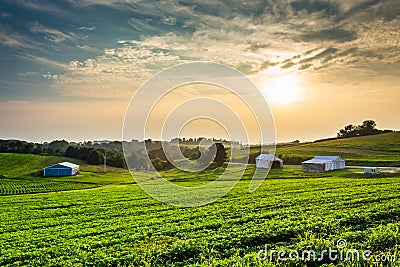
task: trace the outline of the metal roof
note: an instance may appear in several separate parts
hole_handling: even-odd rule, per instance
[[[284,162],[283,161],[283,160],[271,154],[260,154],[260,155],[256,157],[256,159],[267,160],[275,160]]]
[[[66,167],[75,168],[80,166],[73,163],[67,162],[63,162],[58,164]]]
[[[341,157],[337,156],[315,156],[314,158],[303,162],[301,163],[307,163],[322,164],[333,161],[338,160],[344,161]]]
[[[79,167],[80,166],[73,163],[67,162],[61,162],[63,163],[58,163],[51,166],[45,168],[50,168],[54,166],[59,165],[70,168],[74,169],[75,168]]]

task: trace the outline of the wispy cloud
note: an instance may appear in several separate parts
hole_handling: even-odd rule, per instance
[[[38,56],[30,54],[26,54],[22,55],[18,55],[18,57],[32,61],[36,63],[38,63],[54,68],[64,70],[69,70],[68,65],[58,62],[54,60]]]
[[[51,2],[43,0],[4,0],[12,4],[36,11],[47,12],[59,12],[62,11]]]
[[[34,48],[34,46],[30,43],[28,39],[24,37],[17,33],[13,32],[9,28],[2,25],[0,25],[0,43],[6,46],[8,46],[14,48]]]
[[[83,27],[79,27],[78,30],[87,31],[92,31],[96,30],[96,27],[94,26],[89,26],[91,27],[85,26],[81,26]]]
[[[0,14],[0,18],[9,18],[13,17],[13,14],[4,12],[1,12]]]
[[[74,40],[75,38],[72,33],[68,34],[56,29],[46,27],[40,24],[40,23],[36,21],[30,24],[30,31],[33,33],[39,33],[44,34],[45,39],[55,43],[59,43],[64,41],[67,40]]]
[[[23,77],[36,76],[40,74],[36,72],[35,72],[21,72],[17,74],[19,77]]]
[[[119,89],[122,93],[117,96],[125,95],[133,86],[129,81],[134,80],[137,85],[152,74],[173,64],[192,60],[210,60],[228,64],[250,75],[266,75],[278,72],[309,72],[323,69],[348,68],[357,68],[377,64],[399,64],[400,17],[393,16],[393,9],[396,9],[396,0],[379,1],[371,0],[345,1],[323,0],[309,1],[302,0],[286,1],[274,0],[246,3],[232,2],[228,5],[221,1],[190,1],[161,3],[157,5],[137,0],[125,1],[87,1],[74,3],[81,6],[101,5],[127,12],[131,9],[136,12],[140,11],[141,17],[133,16],[127,22],[135,31],[144,33],[140,39],[122,39],[117,42],[118,47],[104,49],[103,55],[81,61],[71,61],[65,74],[50,77],[70,95],[111,96]],[[179,29],[166,31],[161,24],[173,27],[179,25]],[[119,81],[120,88],[113,87],[113,81]],[[80,46],[82,50],[88,47]]]

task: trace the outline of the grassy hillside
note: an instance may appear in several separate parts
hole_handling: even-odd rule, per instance
[[[134,183],[133,179],[128,171],[123,169],[108,167],[105,175],[102,166],[95,166],[86,164],[77,160],[63,157],[51,156],[45,156],[26,154],[0,153],[0,195],[8,195],[51,192],[93,188],[108,185],[121,185]],[[69,161],[81,165],[79,175],[71,177],[44,177],[40,176],[40,172],[44,167],[65,161]]]
[[[75,162],[77,161],[68,158],[53,156],[43,156],[28,154],[1,153],[0,153],[0,175],[8,177],[17,177],[26,176],[30,174],[38,171],[48,166],[55,164],[59,162],[70,161]],[[80,164],[80,162],[77,163]]]
[[[392,133],[382,134],[378,135],[349,138],[332,140],[328,141],[316,142],[308,144],[307,146],[312,147],[324,147],[347,148],[366,150],[379,151],[384,151],[395,152],[400,153],[400,132],[394,132]]]
[[[311,158],[316,155],[338,155],[347,160],[347,164],[353,165],[384,166],[400,166],[400,132],[391,133],[371,136],[357,137],[351,138],[300,144],[291,146],[277,147],[276,154],[285,158],[296,157],[303,159]]]

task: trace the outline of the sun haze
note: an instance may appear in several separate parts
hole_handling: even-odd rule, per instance
[[[337,130],[350,123],[354,124],[367,119],[374,119],[380,128],[400,129],[399,117],[400,81],[400,16],[398,0],[376,1],[259,1],[235,2],[213,1],[212,8],[207,1],[168,1],[155,4],[150,1],[2,1],[0,17],[0,118],[1,126],[0,139],[23,139],[31,141],[45,141],[63,138],[73,141],[101,138],[120,140],[125,109],[136,90],[154,74],[176,64],[198,61],[212,61],[228,65],[244,73],[258,86],[269,103],[275,118],[278,141],[307,140],[335,136]],[[209,135],[219,134],[212,126]]]

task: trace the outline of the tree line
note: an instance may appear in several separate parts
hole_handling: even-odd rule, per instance
[[[356,125],[356,126],[351,124],[346,126],[337,133],[337,138],[347,138],[361,136],[365,136],[374,135],[393,132],[392,130],[382,130],[376,129],[376,125],[375,121],[371,120],[364,120],[361,125]]]
[[[126,164],[122,146],[122,142],[117,141],[109,142],[89,142],[91,141],[77,143],[64,140],[57,140],[47,143],[36,143],[18,140],[0,140],[0,153],[15,153],[59,156],[63,156],[87,162],[88,164],[97,165],[104,163],[104,156],[106,156],[107,165],[122,168],[126,168]],[[144,141],[131,140],[133,141],[126,144],[130,146],[131,153],[126,159],[129,163],[130,167],[142,170],[150,170],[150,164],[158,170],[167,170],[173,168],[173,166],[166,156],[162,147],[162,141],[153,141],[149,139]],[[201,164],[207,164],[211,162],[211,168],[222,166],[227,157],[226,150],[222,143],[215,143],[216,155],[212,159],[211,147],[202,151],[204,154]],[[172,143],[167,143],[163,144],[172,148],[170,151],[174,152],[173,148],[180,149],[182,154],[187,158],[191,160],[196,160],[200,158],[201,154],[199,147],[190,148],[186,146],[168,146]],[[176,160],[177,153],[173,154],[170,160]],[[142,150],[143,142],[147,150],[146,153]],[[197,142],[202,139],[196,139]]]
[[[56,140],[49,143],[35,143],[18,140],[0,140],[0,153],[10,153],[31,154],[42,155],[63,156],[81,160],[93,165],[103,164],[104,156],[106,154],[107,161],[107,165],[115,167],[125,168],[125,163],[124,156],[122,152],[122,142],[112,142],[108,144],[103,144],[103,146],[89,142],[85,142],[78,144],[74,143],[70,143],[64,140]]]

